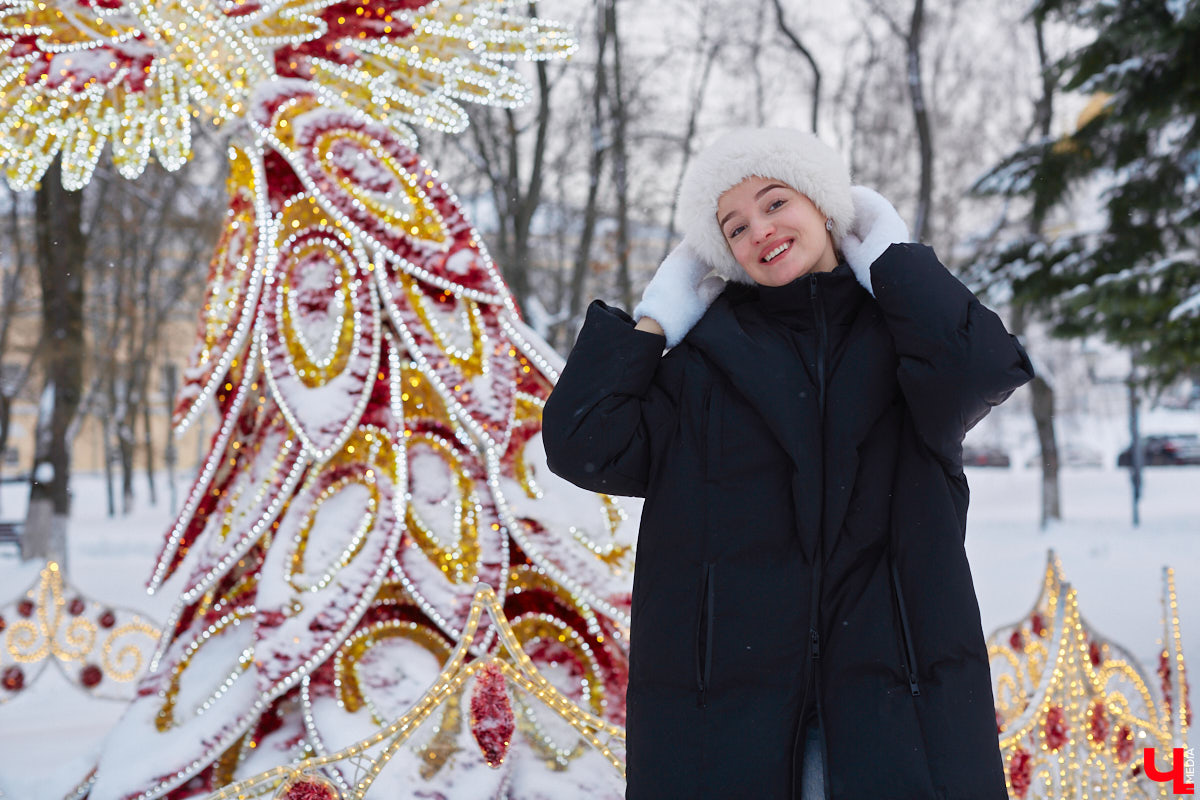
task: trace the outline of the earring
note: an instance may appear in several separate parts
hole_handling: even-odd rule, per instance
[[[825,226],[827,231],[832,231],[833,227],[833,222],[832,218],[827,218]]]

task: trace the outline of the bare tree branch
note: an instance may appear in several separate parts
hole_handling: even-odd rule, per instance
[[[812,107],[811,114],[811,128],[814,134],[817,130],[821,80],[821,72],[813,56],[786,22],[782,4],[782,0],[773,0],[778,29],[788,40],[796,51],[806,59],[813,73]]]

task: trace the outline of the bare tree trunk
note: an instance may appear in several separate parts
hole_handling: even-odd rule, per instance
[[[617,203],[617,247],[618,287],[623,308],[632,309],[634,303],[630,270],[628,159],[627,136],[627,108],[622,79],[620,40],[618,28],[616,0],[607,0],[606,16],[613,44],[613,100],[612,104],[613,122],[613,164],[614,180]]]
[[[915,0],[906,39],[909,89],[920,149],[920,178],[916,219],[914,227],[915,240],[926,241],[929,235],[929,223],[931,212],[934,164],[932,135],[927,106],[925,101],[920,57],[921,53],[921,42],[924,24],[924,0]]]
[[[782,0],[773,0],[778,29],[788,40],[796,51],[807,60],[813,74],[813,82],[811,120],[811,127],[813,132],[817,132],[821,79],[821,72],[814,58],[785,20]]]
[[[134,495],[134,463],[136,411],[131,398],[133,391],[130,380],[125,380],[118,383],[119,391],[117,401],[117,443],[120,465],[121,487],[121,514],[126,515],[132,512]]]
[[[753,39],[749,42],[749,58],[754,90],[754,126],[761,127],[766,124],[765,104],[766,88],[766,82],[763,75],[760,57],[764,48],[764,28],[755,24],[752,28]],[[755,12],[757,19],[765,18],[767,11],[767,3],[773,0],[760,0]]]
[[[44,347],[45,385],[40,403],[34,465],[31,477],[28,515],[22,541],[22,559],[49,558],[66,564],[66,529],[70,506],[70,443],[67,435],[81,400],[85,354],[83,307],[86,242],[82,228],[82,193],[67,191],[62,187],[60,159],[56,159],[44,176],[35,199],[37,258],[41,286]]]
[[[699,76],[690,97],[688,118],[684,136],[681,143],[682,161],[681,166],[672,195],[672,204],[669,217],[662,258],[666,257],[672,248],[677,223],[678,197],[680,187],[692,155],[692,148],[698,126],[698,120],[703,104],[711,74],[722,45],[719,37],[706,47],[701,41],[702,62]]]
[[[178,504],[175,473],[177,462],[177,446],[174,430],[168,430],[165,448],[164,459],[167,474],[169,505],[169,510],[172,514],[176,513]],[[163,365],[164,377],[164,392],[169,403],[175,396],[178,384],[177,369],[175,364],[169,362]]]
[[[592,111],[588,176],[588,190],[577,251],[571,273],[567,317],[559,329],[563,331],[569,331],[582,314],[585,284],[588,268],[591,262],[591,251],[595,232],[600,182],[609,145],[604,116],[604,101],[608,94],[605,64],[604,62],[609,36],[608,18],[604,8],[598,6],[596,26],[597,54],[594,71],[592,93]],[[559,342],[565,346],[570,342]]]
[[[21,234],[19,220],[18,195],[10,191],[10,247],[13,254],[13,269],[4,274],[0,294],[0,365],[5,364],[9,343],[9,335],[23,291],[23,285],[27,262],[25,249]],[[20,375],[6,374],[0,369],[0,475],[3,470],[5,453],[7,453],[13,401],[21,389],[29,373],[28,368]]]
[[[1040,376],[1036,376],[1031,385],[1032,399],[1031,406],[1040,447],[1042,471],[1041,526],[1045,528],[1051,520],[1060,520],[1062,516],[1059,472],[1060,462],[1054,427],[1055,396],[1053,386]],[[1042,77],[1042,95],[1035,107],[1035,123],[1043,139],[1051,134],[1054,82],[1046,52],[1041,21],[1034,15],[1035,32]],[[1030,215],[1030,232],[1039,238],[1043,234],[1044,212],[1036,207]],[[1019,322],[1020,331],[1014,331],[1019,335],[1024,332],[1026,315],[1024,307],[1019,306],[1013,309],[1014,325]]]
[[[524,192],[520,191],[520,179],[518,171],[513,170],[513,186],[517,188],[516,212],[512,219],[512,260],[509,266],[512,276],[510,283],[519,305],[524,306],[530,296],[532,289],[529,278],[529,247],[533,218],[540,203],[551,110],[550,101],[551,90],[546,63],[540,60],[536,65],[537,81],[539,101],[536,121],[535,140],[529,180]],[[508,111],[511,162],[514,166],[518,163],[519,132],[515,124],[515,116],[512,111]],[[530,15],[536,14],[536,3],[530,3]]]
[[[113,464],[115,453],[113,446],[114,432],[112,428],[112,412],[115,402],[115,392],[113,380],[109,379],[106,394],[105,417],[100,424],[103,440],[103,453],[107,508],[107,516],[113,519],[116,515],[115,490]]]
[[[149,375],[147,370],[143,370],[141,391],[142,401],[141,405],[143,430],[143,442],[144,456],[146,461],[145,465],[149,502],[151,506],[157,506],[157,489],[155,479],[155,455],[153,438],[151,406],[148,390]]]

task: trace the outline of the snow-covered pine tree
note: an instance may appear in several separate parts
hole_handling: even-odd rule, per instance
[[[1030,13],[1095,33],[1093,38],[1051,68],[1061,90],[1085,93],[1093,97],[1072,135],[1039,139],[1004,158],[977,183],[977,192],[1028,199],[1038,217],[1063,206],[1075,191],[1094,193],[1103,213],[1095,216],[1100,222],[1070,221],[1055,239],[1032,235],[1007,239],[993,251],[988,266],[994,279],[1011,282],[1014,299],[1030,303],[1052,323],[1055,334],[1071,337],[1100,333],[1112,342],[1132,349],[1148,379],[1161,384],[1200,364],[1200,110],[1200,4],[1194,0],[1039,0]]]

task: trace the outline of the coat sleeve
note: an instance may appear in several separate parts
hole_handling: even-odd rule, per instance
[[[542,433],[550,470],[581,488],[601,493],[645,497],[651,465],[651,439],[653,431],[673,418],[675,402],[655,380],[665,343],[664,336],[634,329],[633,320],[622,311],[596,300],[589,306],[583,326],[556,385],[544,407]]]
[[[939,262],[932,249],[922,244],[892,244],[871,266],[872,287],[894,342],[899,361],[898,380],[921,438],[935,456],[956,474],[962,469],[962,441],[967,431],[1019,387],[1033,378],[1031,362],[1017,338],[1008,333],[998,316],[984,305]]]

